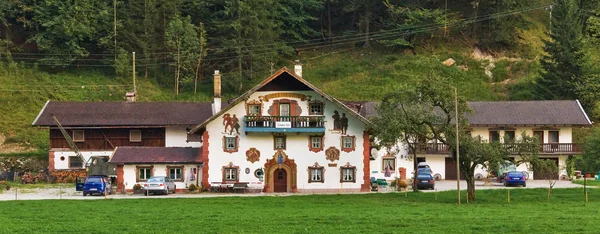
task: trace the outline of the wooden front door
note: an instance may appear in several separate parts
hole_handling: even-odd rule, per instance
[[[283,169],[278,169],[274,171],[274,192],[288,192],[287,189],[287,172]]]
[[[456,180],[457,178],[457,173],[456,162],[451,158],[446,157],[445,160],[445,180]]]

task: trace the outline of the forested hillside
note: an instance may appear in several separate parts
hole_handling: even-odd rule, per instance
[[[0,0],[0,116],[1,152],[43,149],[47,146],[47,133],[29,127],[45,100],[116,101],[123,100],[124,92],[132,90],[133,56],[135,51],[135,65],[140,101],[209,101],[212,94],[211,77],[213,69],[223,72],[224,93],[230,98],[238,95],[282,66],[292,66],[297,59],[304,65],[304,77],[335,97],[346,100],[378,100],[396,87],[408,85],[432,75],[447,77],[457,85],[460,94],[472,100],[581,99],[589,113],[596,118],[600,116],[597,106],[600,86],[598,63],[600,59],[600,35],[599,0],[489,0],[373,0],[202,0],[98,0],[76,1],[52,0]],[[449,58],[455,62],[443,64]]]

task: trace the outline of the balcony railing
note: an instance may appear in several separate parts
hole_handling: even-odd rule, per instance
[[[539,154],[565,153],[569,153],[573,154],[578,153],[582,153],[582,150],[579,144],[575,143],[546,143],[539,146]],[[415,149],[417,153],[424,154],[445,154],[449,153],[449,149],[448,145],[443,144],[439,143],[413,143],[409,149],[409,153],[412,153],[412,148],[416,147]],[[511,153],[516,154],[518,151],[518,145],[513,143],[508,143],[504,144],[500,144],[504,147]]]
[[[244,126],[246,132],[324,132],[325,130],[324,126],[325,120],[325,116],[244,116]]]

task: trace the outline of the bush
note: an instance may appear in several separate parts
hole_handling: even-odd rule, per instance
[[[133,187],[133,190],[141,190],[142,188],[143,187],[139,184],[135,184]]]
[[[196,184],[192,184],[188,186],[188,188],[190,192],[194,192],[194,191],[198,190],[198,186],[194,185]]]
[[[398,180],[397,184],[398,188],[407,188],[408,186],[407,182],[403,179],[398,179]]]
[[[10,186],[7,181],[4,181],[0,182],[0,192],[6,190],[6,191],[10,190]]]

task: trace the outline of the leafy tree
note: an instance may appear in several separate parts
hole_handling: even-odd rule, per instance
[[[346,0],[343,9],[345,12],[352,13],[354,19],[358,19],[354,21],[356,22],[360,33],[364,36],[364,42],[363,47],[370,47],[370,34],[372,30],[372,26],[374,22],[378,19],[378,16],[382,15],[383,5],[381,1],[350,0]]]
[[[390,148],[397,142],[401,142],[407,145],[413,153],[414,171],[418,170],[416,160],[418,145],[414,142],[421,142],[436,141],[448,145],[455,161],[457,157],[455,153],[456,145],[455,139],[457,134],[455,122],[458,124],[460,159],[459,167],[462,177],[466,180],[469,200],[475,200],[475,180],[474,171],[477,166],[487,167],[510,159],[509,155],[516,153],[522,158],[518,163],[532,162],[537,156],[538,144],[534,138],[523,135],[520,139],[516,139],[512,144],[505,146],[498,143],[488,143],[483,141],[478,137],[472,137],[467,132],[468,123],[464,115],[470,111],[462,97],[455,103],[454,87],[446,80],[436,76],[432,76],[422,80],[414,87],[405,87],[385,96],[381,103],[377,108],[378,116],[371,119],[371,128],[375,137],[385,146]],[[455,105],[458,107],[458,122],[455,117]]]
[[[548,183],[547,199],[550,200],[552,189],[556,183],[558,179],[559,168],[557,166],[555,161],[551,160],[537,159],[539,160],[535,160],[532,164],[534,165],[535,171],[534,173],[541,177],[541,178],[545,178]]]
[[[387,7],[388,17],[385,21],[385,28],[398,34],[397,38],[385,39],[381,40],[385,45],[394,46],[408,47],[414,50],[414,48],[417,44],[416,39],[425,35],[434,35],[429,30],[437,27],[441,28],[445,22],[445,15],[443,10],[435,9],[415,8],[408,5],[402,5],[398,3],[393,3],[389,0],[385,0],[383,4]]]
[[[48,64],[59,65],[65,65],[71,63],[78,57],[87,57],[90,53],[90,49],[97,48],[99,43],[97,39],[105,35],[111,35],[106,32],[112,32],[112,1],[110,4],[106,1],[78,1],[46,0],[38,3],[35,7],[33,21],[35,22],[38,32],[32,37],[41,51],[48,52],[48,55],[40,61]]]
[[[471,2],[474,9],[474,17],[487,15],[490,19],[479,22],[473,22],[474,36],[484,48],[513,47],[517,44],[519,31],[527,28],[527,21],[525,18],[525,14],[520,13],[519,10],[525,9],[531,5],[533,1],[511,0],[491,0],[487,1],[473,0]]]
[[[201,74],[201,68],[203,63],[203,59],[207,56],[207,37],[205,28],[203,23],[200,23],[200,24],[197,28],[199,38],[198,39],[198,43],[199,49],[198,47],[197,57],[194,86],[194,94],[196,94],[197,88],[197,84]]]
[[[580,170],[584,173],[595,173],[600,171],[600,128],[594,128],[591,135],[587,137],[583,146],[583,155],[575,160],[575,165],[576,169]]]
[[[549,40],[545,42],[544,50],[546,53],[542,58],[540,62],[542,68],[540,76],[537,81],[536,89],[537,97],[541,99],[577,99],[576,84],[582,80],[586,73],[584,66],[586,59],[583,49],[584,45],[582,34],[582,29],[581,18],[579,14],[580,10],[575,0],[555,0],[553,6],[553,11],[552,26]]]
[[[199,60],[197,60],[200,55],[198,49],[200,46],[200,38],[197,33],[196,28],[191,22],[191,17],[175,17],[168,25],[165,33],[165,37],[167,40],[167,45],[169,49],[171,49],[170,55],[175,61],[175,95],[179,95],[180,82],[182,73],[193,70],[194,64]]]

